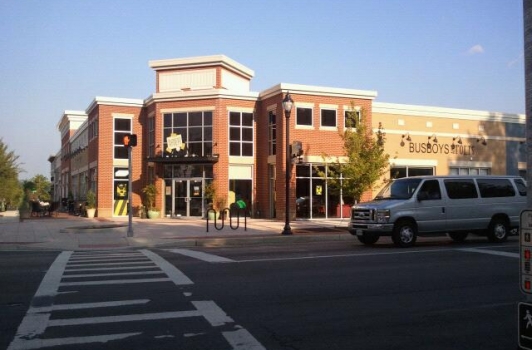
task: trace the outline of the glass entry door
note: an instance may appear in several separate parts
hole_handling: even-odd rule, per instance
[[[173,181],[173,203],[172,212],[175,217],[183,216],[190,217],[202,217],[203,189],[203,178],[175,178]]]

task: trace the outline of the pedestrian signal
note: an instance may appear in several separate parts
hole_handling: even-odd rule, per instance
[[[133,147],[137,146],[137,135],[135,134],[125,134],[123,137],[123,145],[126,147]]]

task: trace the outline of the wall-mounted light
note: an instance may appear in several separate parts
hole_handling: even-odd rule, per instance
[[[453,141],[451,145],[451,148],[453,151],[456,147],[455,142],[455,140],[457,144],[461,145],[463,143],[461,137],[459,136],[455,136],[457,137],[453,137],[452,141]]]
[[[411,138],[408,132],[407,133],[402,135],[402,139],[401,140],[400,145],[402,148],[405,144],[404,140],[409,141],[410,143],[411,139]]]
[[[435,134],[430,135],[432,136],[428,136],[428,142],[429,140],[430,142],[431,138],[434,143],[438,143],[438,142],[437,138]]]
[[[477,138],[477,143],[480,143],[485,146],[487,145],[487,142],[484,136],[483,136],[479,138]]]

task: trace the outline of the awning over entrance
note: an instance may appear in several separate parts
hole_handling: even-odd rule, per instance
[[[216,156],[187,156],[189,157],[181,156],[172,156],[154,157],[150,157],[146,160],[149,162],[168,164],[190,164],[207,165],[217,163],[220,157]]]

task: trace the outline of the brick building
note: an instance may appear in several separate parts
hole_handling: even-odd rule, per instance
[[[153,182],[159,191],[155,205],[168,217],[203,217],[209,201],[226,208],[238,198],[244,199],[251,215],[267,218],[285,218],[285,140],[286,120],[282,107],[283,98],[288,91],[295,103],[289,122],[291,143],[301,142],[303,155],[295,158],[291,170],[291,212],[298,218],[345,217],[341,195],[329,193],[326,179],[317,175],[316,167],[325,170],[323,155],[342,156],[343,146],[340,134],[345,128],[346,113],[353,110],[364,115],[365,122],[375,130],[380,123],[386,131],[385,149],[390,156],[390,177],[430,174],[478,173],[495,174],[523,174],[526,170],[524,147],[524,115],[373,102],[378,93],[371,91],[281,83],[261,92],[250,92],[250,82],[254,75],[252,70],[224,55],[150,61],[149,65],[155,72],[155,92],[145,100],[96,97],[85,111],[65,111],[57,125],[61,135],[61,150],[51,158],[55,202],[69,197],[82,202],[89,188],[97,194],[97,216],[104,217],[127,215],[127,187],[129,176],[132,181],[132,205],[135,211],[142,203],[142,187]],[[132,150],[132,171],[129,175],[127,150],[122,144],[123,134],[137,134],[139,144]],[[206,197],[215,188],[214,198]]]

